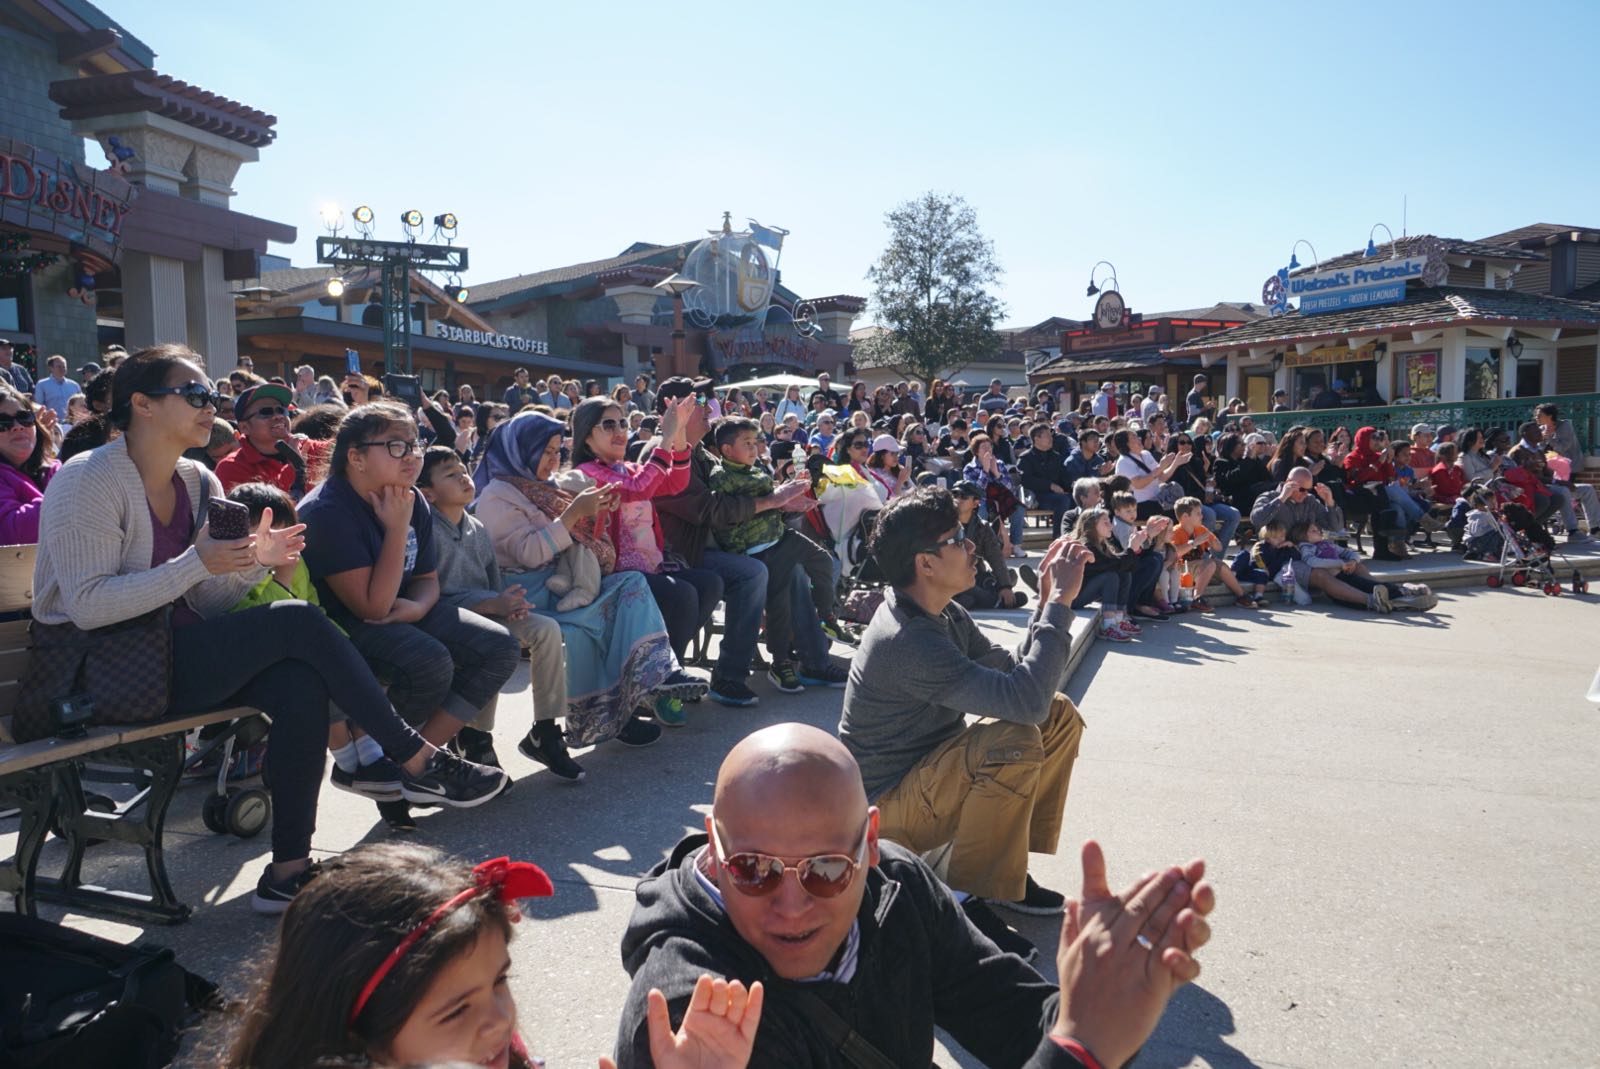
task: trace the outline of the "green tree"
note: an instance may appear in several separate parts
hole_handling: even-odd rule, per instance
[[[972,208],[960,196],[930,192],[895,207],[885,217],[890,233],[889,242],[866,276],[874,285],[872,300],[876,321],[882,330],[856,347],[854,358],[858,366],[892,368],[897,374],[929,381],[946,368],[960,368],[999,349],[996,323],[1005,306],[987,288],[1001,276],[991,241],[983,236]]]

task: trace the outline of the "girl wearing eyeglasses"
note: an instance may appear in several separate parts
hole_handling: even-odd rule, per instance
[[[61,464],[50,457],[49,435],[41,430],[38,411],[26,397],[7,385],[0,385],[0,536],[0,545],[37,544],[43,494]]]

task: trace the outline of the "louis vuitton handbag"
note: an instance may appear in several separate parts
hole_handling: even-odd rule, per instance
[[[172,652],[171,605],[103,628],[83,630],[70,623],[45,625],[35,620],[30,627],[33,646],[27,671],[24,676],[13,718],[13,733],[19,743],[55,735],[59,729],[55,705],[65,698],[88,698],[92,703],[92,722],[99,724],[122,724],[152,721],[164,715],[169,705],[172,676]]]

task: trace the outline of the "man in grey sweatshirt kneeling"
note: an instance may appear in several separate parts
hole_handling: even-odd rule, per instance
[[[962,537],[957,508],[947,490],[923,488],[892,501],[877,518],[871,551],[891,587],[869,625],[849,672],[838,736],[860,764],[869,800],[880,808],[881,834],[919,853],[949,847],[945,878],[976,925],[1004,948],[1029,956],[1032,948],[986,909],[984,899],[1023,913],[1046,915],[1062,910],[1063,896],[1038,884],[1027,874],[1028,852],[1056,853],[1066,796],[1084,724],[1072,702],[1059,692],[1069,659],[1071,610],[1089,553],[1083,545],[1062,538],[1052,545],[1040,570],[1040,602],[1019,649],[1010,653],[991,642],[952,598],[975,582],[973,545]],[[969,726],[967,715],[985,718]]]

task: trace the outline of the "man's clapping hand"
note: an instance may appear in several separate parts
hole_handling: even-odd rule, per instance
[[[1089,840],[1082,851],[1083,883],[1081,898],[1068,900],[1057,958],[1061,995],[1054,1035],[1079,1041],[1105,1067],[1121,1066],[1135,1054],[1154,1029],[1171,995],[1201,972],[1194,954],[1209,941],[1211,930],[1207,917],[1215,906],[1215,891],[1204,879],[1205,865],[1201,859],[1144,876],[1120,895],[1113,895],[1107,883],[1104,856],[1098,844]]]

